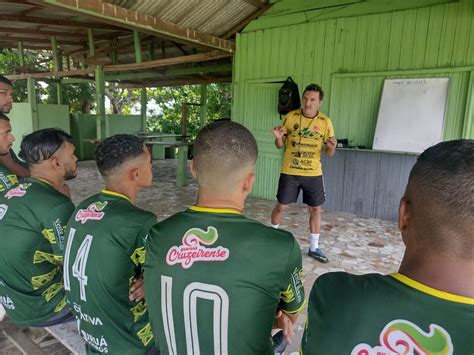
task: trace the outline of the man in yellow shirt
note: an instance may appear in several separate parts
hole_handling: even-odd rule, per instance
[[[327,263],[328,259],[319,247],[319,243],[321,219],[321,206],[325,200],[325,195],[321,164],[320,160],[323,146],[325,144],[325,154],[330,157],[335,154],[337,142],[331,120],[323,113],[319,111],[324,95],[322,88],[316,84],[310,84],[304,90],[302,99],[304,107],[290,112],[285,116],[282,126],[275,127],[272,131],[275,137],[275,144],[277,148],[285,148],[277,196],[277,202],[271,214],[271,223],[274,228],[278,228],[282,217],[289,204],[296,202],[300,191],[303,190],[303,202],[308,205],[310,216],[309,220],[311,243],[308,255],[323,263]]]

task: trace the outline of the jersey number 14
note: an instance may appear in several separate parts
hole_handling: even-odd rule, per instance
[[[89,254],[90,248],[93,238],[93,236],[88,234],[84,239],[81,244],[77,252],[76,257],[72,266],[72,276],[78,280],[79,284],[80,294],[80,299],[83,301],[87,301],[86,297],[85,288],[87,285],[87,280],[88,278],[85,274],[87,259]],[[75,228],[71,228],[69,234],[64,257],[64,287],[66,291],[70,291],[69,259],[72,245],[76,230]]]

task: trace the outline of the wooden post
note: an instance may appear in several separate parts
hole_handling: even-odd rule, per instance
[[[181,125],[181,129],[182,127],[181,133],[183,137],[187,135],[187,104],[183,102],[182,106]]]
[[[35,79],[33,78],[28,78],[27,81],[28,101],[30,105],[32,116],[32,121],[33,131],[37,131],[39,128],[39,124],[38,111],[36,97]]]
[[[201,89],[200,106],[201,110],[200,111],[200,128],[202,128],[206,125],[207,121],[207,84],[201,84]]]
[[[24,42],[20,41],[18,43],[18,50],[19,60],[20,66],[24,66],[25,65],[24,56],[23,43]]]
[[[108,122],[106,122],[105,113],[105,81],[103,67],[98,65],[95,70],[96,99],[97,106],[96,111],[97,111],[96,126],[97,139],[101,140],[100,139],[108,137],[109,131]],[[105,124],[105,133],[103,138],[102,131],[102,122],[106,123]]]
[[[142,132],[146,131],[146,124],[147,116],[146,118],[147,110],[147,95],[146,88],[142,88],[141,91],[140,100],[141,106],[142,128]],[[136,63],[142,63],[141,41],[139,32],[136,30],[133,31],[133,36],[135,53],[135,57]]]
[[[136,30],[134,30],[133,32],[133,36],[135,55],[136,63],[140,63],[142,62],[141,43],[139,32]]]
[[[187,145],[178,146],[177,170],[176,183],[178,187],[186,186],[188,184],[187,177],[187,170],[188,168],[187,163],[188,147]]]
[[[52,50],[53,62],[54,71],[61,71],[62,69],[62,62],[58,52],[56,36],[51,36],[51,46]],[[57,103],[59,106],[62,102],[62,94],[61,83],[57,82],[59,83],[56,83],[57,97]]]
[[[142,88],[141,91],[140,99],[141,107],[142,127],[142,131],[145,132],[147,127],[146,123],[147,119],[147,93],[146,88]]]
[[[464,117],[464,121],[462,133],[462,138],[468,139],[472,139],[474,134],[474,96],[473,98],[474,92],[474,70],[470,70],[468,92],[465,113]]]
[[[95,56],[95,47],[93,30],[94,29],[90,28],[88,30],[88,45],[89,49],[88,53],[88,57],[92,57]]]
[[[150,60],[155,60],[156,58],[154,42],[154,39],[152,38],[150,43],[149,46],[149,54]]]

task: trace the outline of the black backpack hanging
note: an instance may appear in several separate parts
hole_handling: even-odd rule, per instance
[[[301,107],[299,91],[298,86],[291,77],[288,77],[279,90],[278,95],[278,111],[280,115],[285,115],[289,112],[293,110],[298,109]]]

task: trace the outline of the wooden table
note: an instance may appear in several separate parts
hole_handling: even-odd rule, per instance
[[[188,147],[193,145],[193,142],[173,142],[151,141],[146,141],[145,144],[149,148],[151,152],[153,146],[158,146],[176,148],[178,149],[177,165],[176,180],[176,185],[179,187],[188,185],[188,173],[187,175],[188,167]]]
[[[177,148],[178,152],[177,162],[176,181],[176,185],[179,187],[188,185],[188,173],[187,175],[188,167],[187,163],[188,159],[188,147],[193,145],[193,142],[174,142],[152,141],[145,141],[145,144],[152,154],[152,147],[155,146],[164,147]],[[97,145],[102,140],[94,139],[84,139],[84,141]]]

